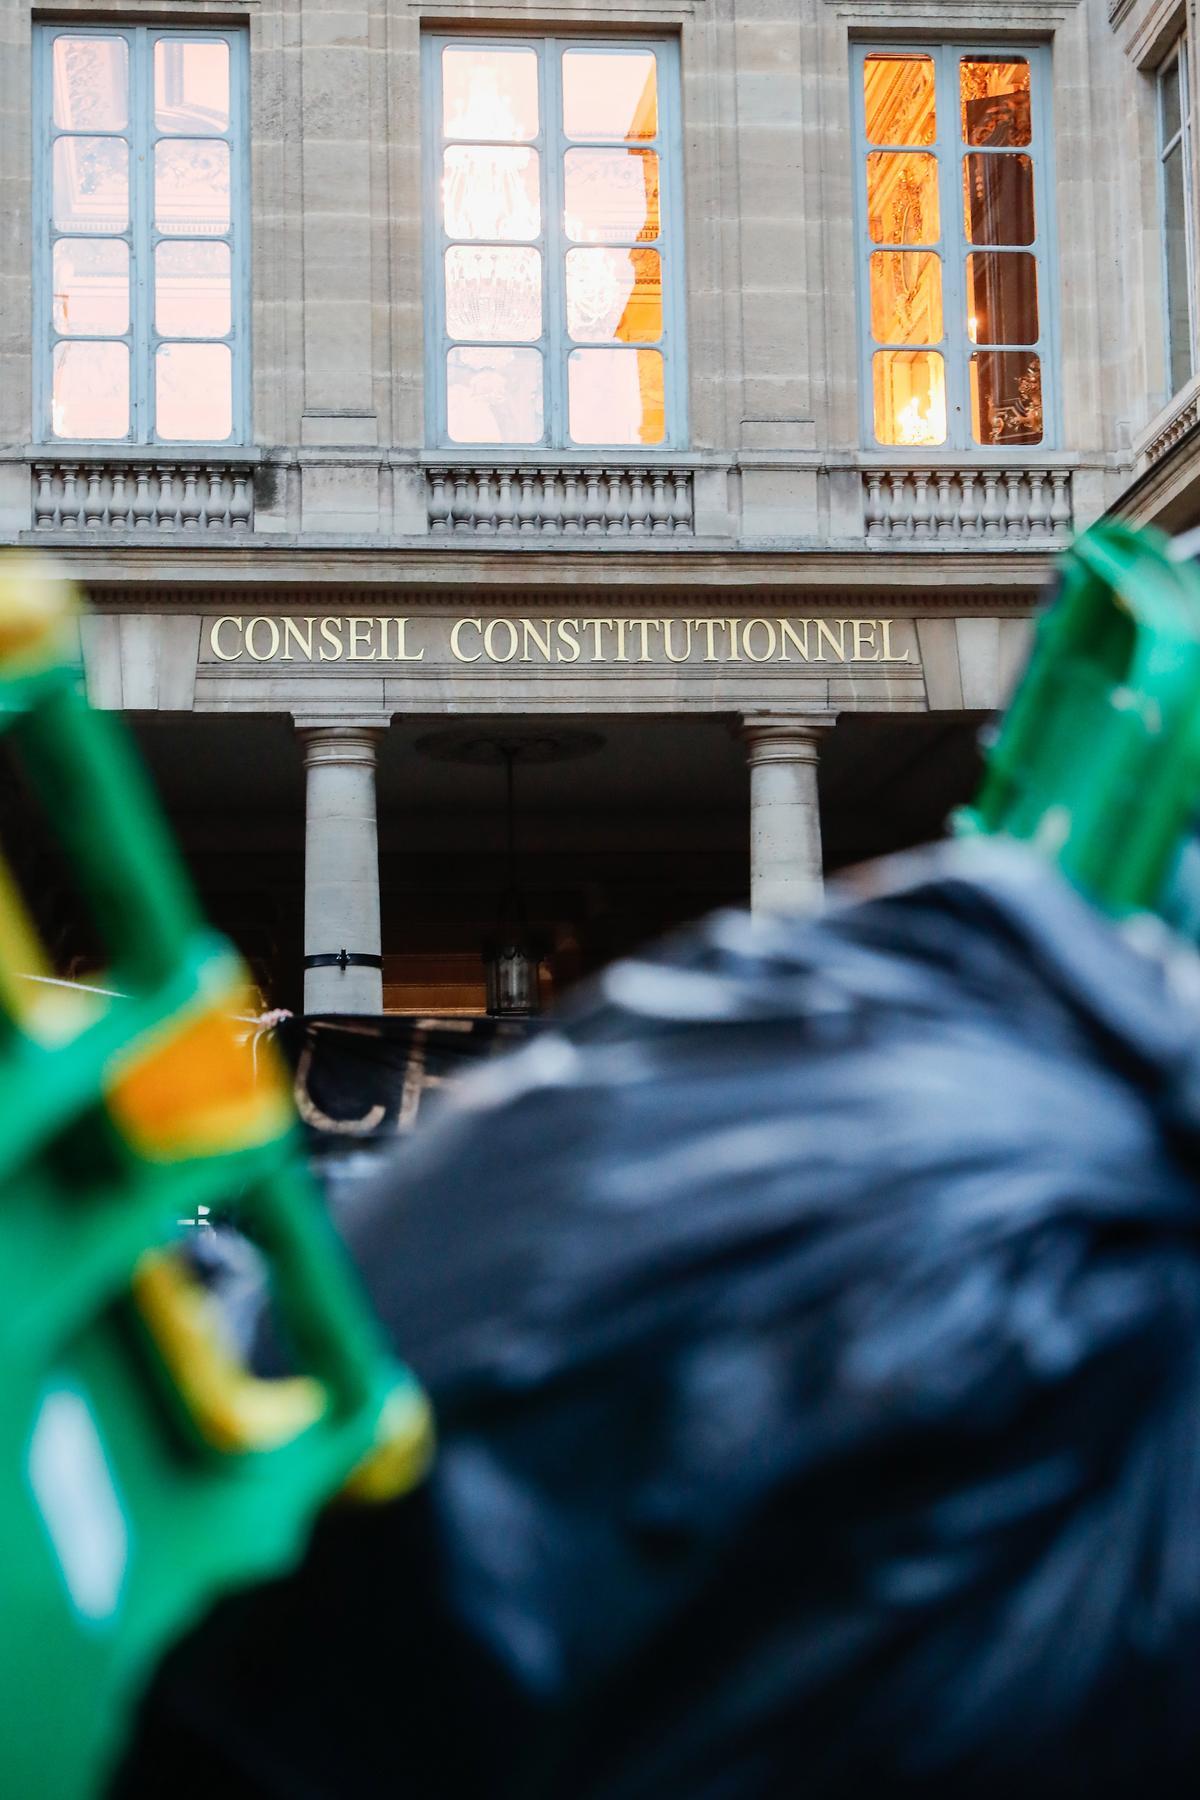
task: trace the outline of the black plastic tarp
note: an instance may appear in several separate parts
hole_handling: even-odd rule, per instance
[[[348,1216],[348,1236],[395,1342],[432,1391],[442,1440],[434,1475],[419,1498],[379,1514],[330,1513],[300,1574],[274,1590],[227,1606],[167,1667],[147,1715],[138,1794],[153,1792],[155,1757],[170,1742],[232,1794],[567,1800],[830,1800],[1193,1795],[1200,1748],[1200,964],[1149,924],[1118,932],[1028,854],[981,846],[893,868],[883,891],[799,924],[723,916],[650,957],[615,965],[558,1026],[471,1077],[436,1123],[404,1144],[373,1200]]]

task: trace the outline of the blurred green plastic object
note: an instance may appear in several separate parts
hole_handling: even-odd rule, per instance
[[[420,1480],[432,1449],[428,1406],[412,1378],[392,1362],[300,1163],[286,1075],[268,1048],[252,1059],[243,1022],[245,973],[230,946],[206,928],[121,721],[88,709],[80,691],[78,606],[70,587],[29,558],[0,563],[0,719],[64,852],[109,956],[111,998],[35,979],[50,971],[8,870],[0,861],[0,1769],[0,1794],[19,1800],[70,1800],[99,1793],[158,1658],[223,1591],[283,1572],[301,1556],[316,1512],[339,1491],[368,1501],[397,1495]],[[223,1341],[206,1299],[172,1248],[201,1204],[217,1211],[235,1199],[239,1225],[262,1249],[279,1313],[303,1372],[274,1383],[254,1378]]]
[[[956,816],[956,829],[1023,839],[1055,861],[1068,880],[1112,916],[1153,911],[1189,934],[1200,917],[1200,854],[1191,840],[1200,807],[1200,570],[1191,562],[1172,560],[1168,540],[1154,532],[1104,522],[1089,529],[1063,554],[1058,598],[1039,621],[1030,660],[986,757],[985,775],[973,806]]]

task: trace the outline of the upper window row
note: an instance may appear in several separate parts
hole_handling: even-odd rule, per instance
[[[44,225],[37,266],[37,311],[45,354],[37,358],[38,416],[53,437],[88,440],[223,442],[240,440],[246,427],[244,35],[236,32],[183,32],[134,27],[120,30],[49,28],[38,35],[45,127],[39,132],[37,177]]]
[[[672,41],[429,37],[424,40],[427,388],[429,441],[447,445],[679,448],[686,440],[677,46]],[[242,442],[248,433],[245,35],[236,31],[48,26],[38,36],[43,113],[37,153],[44,228],[38,256],[38,414],[42,431],[59,439],[205,443]],[[1047,442],[1054,414],[1046,73],[1040,53],[946,46],[911,51],[859,49],[855,67],[861,367],[865,442],[914,447],[1025,447]]]

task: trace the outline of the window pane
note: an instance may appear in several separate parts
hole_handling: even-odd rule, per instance
[[[972,342],[987,344],[1034,344],[1038,337],[1038,308],[1036,260],[1031,254],[1018,252],[1004,253],[982,252],[967,256],[968,335]]]
[[[535,150],[454,146],[444,152],[443,204],[446,234],[453,238],[517,240],[536,238],[541,230],[539,186],[539,154]]]
[[[128,225],[128,148],[124,139],[96,137],[67,137],[56,139],[53,149],[53,223],[59,231],[120,232]]]
[[[571,249],[566,256],[566,300],[568,331],[574,340],[586,342],[655,342],[662,336],[662,288],[660,255],[655,249]]]
[[[160,141],[155,148],[155,223],[161,234],[218,235],[230,230],[230,164],[228,144],[218,140]]]
[[[600,243],[653,240],[660,235],[659,160],[656,153],[643,151],[572,149],[565,153],[565,226],[568,237],[579,241]]]
[[[75,131],[123,130],[128,122],[128,52],[125,40],[113,38],[62,36],[53,39],[52,61],[53,121],[58,128]]]
[[[875,54],[865,58],[864,85],[867,139],[870,143],[900,145],[925,145],[933,143],[936,136],[935,85],[933,60],[926,56],[898,56]]]
[[[658,120],[655,54],[649,51],[624,50],[616,51],[564,51],[562,61],[564,133],[569,137],[610,141],[651,140],[657,136]]]
[[[972,243],[1023,245],[1033,243],[1035,235],[1035,217],[1032,161],[1028,156],[974,154],[964,157],[964,222],[967,241]]]
[[[983,352],[973,354],[970,360],[970,380],[973,435],[978,443],[989,445],[1031,445],[1040,443],[1043,435],[1042,395],[1039,359],[1024,352]]]
[[[76,342],[55,345],[52,362],[52,430],[57,437],[84,440],[123,438],[129,429],[129,351],[123,343]]]
[[[129,325],[129,251],[125,240],[67,238],[56,241],[53,251],[53,327],[62,335],[122,335]]]
[[[154,52],[155,125],[160,131],[193,134],[227,131],[230,118],[229,48],[224,41],[191,42],[172,38],[156,40]]]
[[[1031,139],[1030,72],[1028,63],[1022,59],[1011,60],[982,58],[962,60],[960,71],[963,140],[968,144],[1001,147],[1028,145]]]
[[[661,353],[651,350],[588,350],[571,351],[568,361],[569,436],[576,444],[657,444],[665,439],[664,369]]]
[[[931,446],[945,443],[947,429],[944,366],[942,356],[928,351],[894,351],[877,353],[873,359],[874,424],[876,437],[880,443],[917,446]]]
[[[1162,140],[1166,144],[1181,130],[1180,79],[1179,58],[1175,58],[1163,71],[1160,77]]]
[[[1190,378],[1192,371],[1192,339],[1185,204],[1185,175],[1182,145],[1180,141],[1163,161],[1164,221],[1170,376],[1172,392],[1178,391]]]
[[[874,337],[879,343],[911,344],[939,343],[943,335],[942,278],[940,257],[932,254],[909,251],[874,252],[870,259],[871,328]]]
[[[188,337],[223,337],[231,330],[231,259],[228,245],[201,241],[158,244],[155,250],[155,326],[160,335]]]
[[[872,152],[867,155],[868,217],[870,239],[877,243],[927,244],[936,242],[940,236],[937,162],[934,156],[925,154]]]
[[[464,347],[451,349],[447,355],[447,427],[450,440],[463,443],[524,444],[539,442],[543,434],[542,356],[539,350],[492,347]]]
[[[531,340],[541,336],[541,255],[537,249],[481,246],[458,246],[450,248],[445,255],[446,329],[449,337],[479,340]]]
[[[174,441],[224,441],[232,431],[232,361],[230,349],[224,344],[168,344],[158,347],[155,364],[155,404],[157,437]]]
[[[442,55],[443,91],[443,134],[448,137],[509,141],[533,139],[538,134],[538,74],[536,53],[530,49],[465,46],[444,48]]]

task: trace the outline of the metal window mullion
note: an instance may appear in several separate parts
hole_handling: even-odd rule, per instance
[[[1179,77],[1180,127],[1178,135],[1183,177],[1186,285],[1188,320],[1189,373],[1195,373],[1196,361],[1195,347],[1196,311],[1194,301],[1195,265],[1194,240],[1194,193],[1191,157],[1192,141],[1190,113],[1190,69],[1186,31],[1178,40],[1177,61]]]
[[[232,186],[230,242],[231,262],[231,327],[234,393],[233,437],[236,443],[249,443],[253,434],[251,395],[251,197],[250,134],[251,100],[249,80],[249,28],[229,35],[231,84],[230,141]]]
[[[660,173],[660,213],[658,239],[662,301],[662,324],[660,345],[664,367],[664,397],[668,409],[663,449],[681,447],[687,442],[688,422],[684,317],[682,287],[684,263],[682,134],[679,114],[681,73],[677,40],[670,39],[655,45],[658,104],[658,134]]]
[[[566,138],[562,121],[561,38],[543,38],[539,54],[542,139],[545,147],[542,162],[543,228],[543,349],[546,409],[544,442],[558,450],[570,444],[567,387],[567,361],[571,350],[565,311],[565,257],[568,246],[564,219]]]
[[[969,339],[966,270],[966,258],[971,248],[967,240],[963,187],[965,144],[962,125],[960,60],[966,52],[960,45],[942,45],[938,57],[938,77],[946,97],[938,103],[943,117],[952,120],[948,134],[939,130],[939,139],[949,146],[946,157],[948,165],[947,201],[952,197],[954,225],[948,231],[943,210],[943,238],[947,246],[943,278],[944,325],[948,414],[947,447],[959,451],[982,447],[975,445],[971,425],[970,380],[970,358],[974,348]]]
[[[143,26],[133,29],[131,51],[130,159],[131,169],[130,213],[131,311],[131,405],[133,442],[143,444],[152,443],[154,434],[151,326],[154,290],[151,232],[153,212],[153,159],[150,124],[153,101],[151,29]]]

